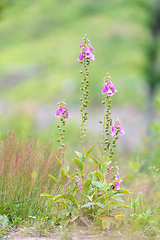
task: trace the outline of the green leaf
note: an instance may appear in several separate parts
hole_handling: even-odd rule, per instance
[[[56,158],[60,164],[61,166],[62,164],[62,163],[58,157],[56,155]]]
[[[62,167],[61,172],[61,176],[62,184],[66,176],[64,169]]]
[[[67,174],[70,168],[69,166],[68,166],[64,168],[65,174]]]
[[[90,202],[85,204],[80,208],[89,208],[91,206],[98,205],[96,206],[100,207],[104,209],[104,204],[100,202],[95,202],[97,203],[93,202]]]
[[[70,192],[71,194],[74,193],[75,189],[76,191],[78,187],[79,186],[75,185],[71,188]]]
[[[83,187],[84,194],[85,193],[87,193],[91,184],[92,180],[91,179],[87,179],[84,184]]]
[[[75,152],[80,160],[82,161],[82,153],[81,153],[77,151],[75,151]]]
[[[88,196],[89,195],[85,195],[87,199],[91,202],[92,202],[93,198],[94,195]]]
[[[96,158],[91,155],[89,155],[94,161],[98,166],[100,170],[101,166],[101,165],[97,158]]]
[[[53,176],[49,174],[47,175],[54,180],[54,181],[58,186],[59,188],[60,186],[60,181],[56,178]]]
[[[92,181],[92,184],[97,187],[103,189],[103,184],[101,182],[97,181]]]
[[[112,162],[110,160],[109,162],[106,162],[102,165],[101,170],[102,175],[109,166]]]
[[[94,202],[90,202],[88,203],[83,205],[81,208],[90,208],[88,207],[92,206],[97,204]]]
[[[95,146],[97,144],[95,144],[87,150],[84,157],[86,158],[90,153]]]
[[[64,199],[68,199],[67,198],[73,202],[75,203],[76,201],[75,197],[71,194],[60,194],[62,195],[58,195],[54,198],[52,199],[55,201],[56,201],[62,198]]]
[[[54,198],[54,196],[47,193],[42,193],[44,194],[40,194],[40,196],[49,197],[50,198]]]
[[[99,207],[103,208],[104,209],[105,208],[104,204],[98,201],[97,203],[96,201],[96,205]]]
[[[84,168],[84,164],[83,163],[80,159],[76,158],[73,159],[73,160],[79,167],[82,173],[83,173]]]

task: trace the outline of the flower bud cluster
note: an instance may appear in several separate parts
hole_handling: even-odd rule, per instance
[[[64,100],[62,103],[61,101],[57,104],[58,106],[58,108],[55,115],[56,117],[60,117],[60,124],[57,125],[58,130],[59,128],[60,134],[60,135],[58,139],[57,140],[59,143],[60,141],[61,146],[60,150],[62,150],[62,149],[65,145],[63,141],[64,137],[64,132],[66,131],[65,127],[65,123],[66,119],[69,119],[68,108]]]

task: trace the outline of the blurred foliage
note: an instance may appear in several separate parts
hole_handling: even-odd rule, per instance
[[[14,102],[32,100],[45,103],[49,101],[56,101],[60,94],[64,96],[68,102],[78,102],[77,95],[81,78],[78,74],[80,67],[76,60],[79,53],[79,45],[82,37],[87,33],[95,50],[96,60],[91,68],[92,74],[90,75],[91,83],[91,101],[96,102],[100,99],[103,75],[108,71],[115,81],[118,87],[122,88],[127,95],[124,99],[120,99],[119,104],[124,103],[129,95],[130,97],[129,101],[142,106],[144,96],[141,96],[138,85],[144,80],[143,70],[148,61],[148,58],[144,50],[152,44],[152,39],[149,28],[152,16],[151,17],[154,1],[144,0],[129,1],[125,0],[103,1],[105,0],[96,1],[90,0],[78,2],[74,0],[67,2],[62,0],[60,1],[34,1],[7,0],[8,4],[5,10],[3,20],[0,25],[0,47],[1,57],[0,61],[1,67],[1,83],[6,82],[1,89],[1,98]],[[99,88],[99,92],[94,90]],[[140,96],[135,99],[135,95]]]

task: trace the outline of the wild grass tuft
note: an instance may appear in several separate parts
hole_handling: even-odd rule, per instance
[[[49,141],[45,139],[39,143],[38,138],[34,136],[31,139],[27,140],[23,137],[23,132],[17,134],[17,132],[13,132],[11,133],[7,133],[5,139],[1,141],[0,146],[0,187],[1,191],[0,198],[0,203],[1,215],[6,215],[11,223],[16,224],[26,219],[30,216],[35,218],[41,216],[45,213],[46,214],[49,208],[45,203],[44,199],[39,196],[42,191],[54,193],[55,186],[53,181],[46,174],[52,174],[55,176],[57,176],[59,172],[60,166],[56,158],[60,152],[56,151],[53,151],[53,145],[52,140]]]

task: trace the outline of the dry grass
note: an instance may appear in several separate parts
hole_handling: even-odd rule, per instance
[[[53,180],[47,176],[48,173],[52,175],[57,176],[60,170],[60,166],[56,158],[60,153],[57,151],[53,151],[53,145],[52,141],[47,141],[44,139],[40,144],[37,137],[33,137],[27,141],[23,136],[23,132],[18,134],[14,132],[12,133],[8,133],[3,141],[1,141],[0,152],[0,183],[1,195],[0,199],[1,207],[1,214],[5,214],[9,216],[12,221],[15,219],[15,215],[19,214],[23,215],[23,218],[27,218],[29,214],[33,216],[45,210],[45,206],[46,198],[45,201],[39,195],[44,192],[54,193],[55,187]]]

